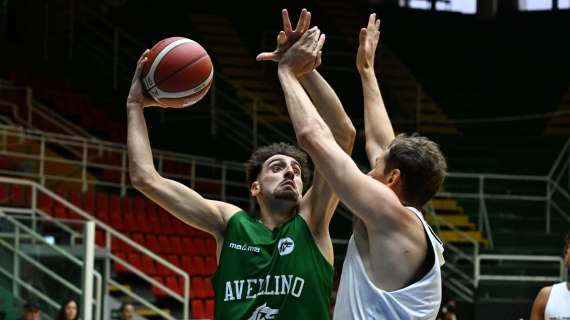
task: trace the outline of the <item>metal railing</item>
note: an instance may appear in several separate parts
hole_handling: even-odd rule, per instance
[[[567,276],[566,266],[563,258],[559,256],[542,256],[520,255],[511,255],[489,254],[482,254],[477,256],[476,263],[475,284],[477,285],[481,280],[502,281],[535,282],[556,282],[565,281]],[[557,266],[558,276],[514,275],[498,275],[482,274],[481,269],[482,269],[481,262],[484,261],[512,261],[535,262],[554,262]]]
[[[95,305],[95,313],[91,314],[91,308],[85,308],[82,314],[82,319],[101,319],[102,301],[102,278],[99,272],[91,272],[89,277],[81,280],[79,285],[74,284],[72,280],[67,279],[67,275],[59,274],[43,263],[41,259],[36,259],[22,248],[29,243],[36,249],[40,246],[44,246],[54,252],[56,256],[84,270],[93,268],[93,264],[78,258],[57,245],[53,244],[48,241],[32,227],[36,227],[38,221],[53,223],[52,219],[35,218],[30,228],[19,220],[26,220],[32,217],[11,216],[10,212],[12,208],[1,208],[0,213],[0,220],[5,228],[10,226],[14,233],[0,235],[0,247],[5,249],[12,253],[12,271],[0,266],[0,273],[12,281],[12,295],[21,299],[21,288],[25,289],[38,297],[57,312],[61,305],[49,296],[55,292],[47,292],[29,283],[29,279],[23,279],[21,275],[21,266],[23,261],[49,278],[78,296],[84,296],[86,303]],[[91,276],[95,278],[95,293],[92,286],[86,286],[92,282]],[[84,249],[82,255],[85,258],[93,254]],[[12,245],[7,238],[11,238]],[[41,249],[45,253],[47,249]],[[96,298],[93,299],[93,292]]]
[[[0,183],[7,185],[16,185],[28,189],[31,195],[30,201],[24,206],[16,207],[2,206],[0,210],[21,214],[29,214],[31,221],[30,231],[35,232],[37,218],[37,214],[44,215],[39,209],[38,199],[42,194],[49,197],[63,207],[85,220],[94,222],[97,229],[102,230],[104,234],[104,269],[103,273],[105,286],[102,295],[109,296],[109,284],[119,284],[111,278],[111,262],[119,264],[125,267],[138,276],[145,282],[162,290],[169,297],[179,302],[183,305],[183,319],[189,318],[189,293],[190,281],[189,276],[186,272],[109,226],[53,192],[37,183],[26,180],[0,177]],[[157,265],[161,265],[174,274],[184,280],[184,291],[182,295],[173,291],[160,282],[147,275],[137,267],[122,259],[112,252],[112,242],[119,241],[125,243],[135,251],[142,255],[149,256]],[[166,319],[174,320],[174,318],[152,303],[129,290],[122,290],[126,295],[144,305]],[[105,304],[102,314],[108,316],[110,312],[108,304]]]

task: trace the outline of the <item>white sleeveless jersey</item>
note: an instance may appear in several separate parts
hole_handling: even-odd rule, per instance
[[[544,316],[545,320],[570,320],[570,292],[565,281],[552,286],[548,300],[545,309],[545,314]]]
[[[367,274],[353,236],[350,238],[341,276],[334,312],[334,320],[347,320],[351,319],[366,320],[386,320],[407,319],[412,320],[435,319],[438,313],[441,301],[441,274],[440,267],[444,264],[442,243],[433,232],[424,219],[421,213],[414,208],[408,207],[421,220],[434,252],[435,262],[429,271],[418,281],[404,288],[390,292],[379,289],[372,283]]]

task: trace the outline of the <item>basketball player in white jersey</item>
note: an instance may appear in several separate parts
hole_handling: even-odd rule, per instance
[[[531,312],[530,320],[563,320],[570,319],[570,282],[562,282],[541,289],[534,301]],[[570,268],[570,231],[566,234],[563,255],[566,266]]]
[[[446,162],[437,145],[425,137],[399,135],[395,136],[383,102],[374,72],[374,56],[379,37],[379,22],[373,13],[370,17],[367,28],[361,29],[357,63],[362,81],[365,105],[366,150],[373,169],[368,175],[362,173],[353,161],[336,143],[330,129],[322,119],[297,79],[297,75],[305,73],[313,65],[312,60],[319,56],[325,37],[315,28],[310,29],[284,54],[279,63],[278,74],[285,96],[287,106],[300,146],[309,153],[316,167],[341,199],[357,217],[353,235],[350,239],[342,273],[335,309],[334,319],[435,319],[441,302],[441,278],[440,267],[443,263],[441,243],[428,226],[419,210],[439,190],[446,174]]]

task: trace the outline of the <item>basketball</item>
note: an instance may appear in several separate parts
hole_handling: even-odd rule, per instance
[[[195,41],[182,37],[170,37],[159,42],[153,46],[147,56],[148,58],[141,75],[145,89],[154,100],[165,106],[176,108],[188,107],[196,103],[204,97],[210,88],[213,77],[213,67],[211,59],[205,49]]]

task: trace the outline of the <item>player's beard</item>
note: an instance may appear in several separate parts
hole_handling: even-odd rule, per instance
[[[274,192],[274,197],[277,199],[282,200],[297,201],[298,197],[298,193],[295,189],[289,188],[280,188]]]

